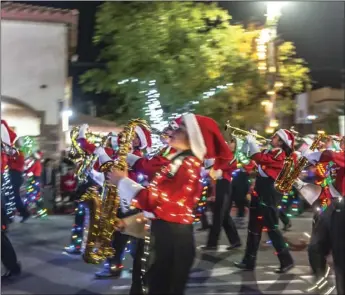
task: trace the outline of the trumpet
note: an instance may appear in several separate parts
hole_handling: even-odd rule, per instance
[[[245,141],[245,137],[248,135],[253,135],[256,139],[257,142],[262,145],[266,145],[266,144],[270,143],[271,140],[264,137],[255,133],[250,132],[233,126],[231,126],[230,121],[227,121],[225,128],[226,131],[230,132],[231,136],[235,137],[241,140]]]

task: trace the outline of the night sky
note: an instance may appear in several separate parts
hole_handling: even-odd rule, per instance
[[[308,63],[312,71],[312,78],[316,88],[324,86],[341,87],[341,69],[345,67],[345,2],[289,2],[283,9],[283,13],[277,30],[282,38],[287,41],[291,41],[295,44],[298,56],[304,58]],[[79,33],[77,53],[80,61],[71,68],[71,74],[76,77],[90,67],[97,57],[98,51],[92,44],[92,40],[94,23],[94,19],[97,8],[102,2],[80,1],[19,1],[23,3],[61,8],[76,9],[79,11]],[[252,20],[264,21],[265,7],[264,2],[230,2],[225,1],[219,2],[220,6],[228,10],[231,16],[233,22],[238,22],[245,23]],[[86,95],[82,93],[75,82],[74,93],[74,103],[80,102],[82,95],[84,99]]]

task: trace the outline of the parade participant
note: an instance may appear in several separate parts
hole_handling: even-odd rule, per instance
[[[267,227],[268,235],[277,253],[278,258],[280,262],[280,267],[274,271],[277,273],[284,273],[293,268],[294,263],[283,237],[278,228],[278,202],[274,186],[274,182],[283,167],[285,158],[293,153],[294,143],[294,135],[288,130],[280,129],[273,136],[271,142],[272,149],[265,149],[262,152],[256,144],[256,138],[252,135],[248,135],[247,140],[250,157],[258,164],[258,174],[255,181],[255,188],[251,198],[247,242],[245,254],[242,262],[235,262],[235,266],[244,270],[254,270],[256,263],[256,257],[259,247],[263,226]]]
[[[315,224],[308,250],[309,260],[315,275],[316,280],[320,281],[321,278],[326,279],[325,276],[327,263],[326,258],[331,253],[333,257],[333,261],[336,280],[336,284],[337,294],[345,294],[345,274],[344,270],[345,266],[345,241],[344,234],[345,214],[344,198],[345,194],[345,137],[343,137],[340,146],[342,150],[337,152],[330,150],[326,150],[322,152],[312,152],[309,148],[302,152],[302,156],[305,156],[311,164],[335,162],[337,169],[334,185],[329,183],[329,191],[332,197],[332,201],[322,214],[319,216],[318,220]],[[301,185],[297,185],[297,189],[303,190],[305,184],[301,183]],[[320,283],[315,287],[321,288]],[[319,196],[314,196],[315,200]]]
[[[201,192],[200,175],[203,158],[219,158],[225,161],[231,161],[233,156],[224,139],[215,121],[210,118],[192,114],[186,114],[172,122],[170,135],[170,145],[178,151],[167,158],[156,156],[149,160],[129,155],[128,161],[135,170],[144,170],[151,180],[149,188],[144,188],[127,177],[127,171],[114,170],[107,175],[109,182],[118,186],[120,198],[128,203],[132,202],[139,208],[152,213],[156,216],[152,221],[150,239],[152,243],[149,254],[150,260],[147,273],[148,294],[184,294],[186,285],[195,255],[195,245],[193,231],[193,225],[194,219],[193,210],[200,197]],[[107,161],[106,156],[103,161]]]
[[[25,161],[24,153],[20,151],[18,151],[18,152],[8,158],[9,172],[14,194],[16,207],[22,218],[21,222],[25,222],[29,217],[30,215],[27,209],[24,205],[20,194],[20,190],[22,185],[24,181],[23,175],[24,171]]]
[[[241,243],[239,235],[234,222],[230,214],[233,201],[232,196],[232,174],[237,168],[237,162],[234,154],[231,160],[220,158],[216,158],[213,166],[209,174],[216,181],[215,188],[215,200],[213,208],[213,214],[212,223],[208,237],[206,246],[201,247],[202,250],[217,250],[222,226],[231,245],[226,249],[230,250],[241,247]]]
[[[102,279],[105,278],[119,278],[123,270],[122,260],[126,246],[130,238],[129,236],[124,234],[119,231],[115,231],[112,240],[112,246],[115,251],[115,255],[112,257],[108,257],[103,269],[95,274],[96,278]],[[152,144],[150,131],[143,127],[137,126],[135,130],[136,135],[132,143],[132,153],[137,156],[142,156],[150,150]],[[78,141],[81,145],[82,149],[88,153],[92,154],[93,153],[97,154],[97,148],[95,145],[88,143],[85,137],[88,126],[85,124],[81,126],[79,133]],[[116,159],[117,156],[116,151],[118,147],[118,137],[115,135],[111,135],[109,139],[105,151],[112,159]],[[122,203],[116,216],[121,219],[138,213],[138,209],[130,210],[128,205],[126,210],[125,207]],[[136,172],[130,170],[130,178],[137,182],[138,182],[138,176]],[[95,171],[99,167],[94,167]],[[97,166],[99,166],[99,162],[97,162]]]
[[[241,141],[235,137],[230,141],[229,146],[236,158],[237,162],[237,170],[233,173],[232,190],[232,197],[234,201],[237,208],[237,216],[235,220],[235,223],[238,228],[246,228],[245,219],[245,209],[248,205],[247,195],[249,191],[249,181],[250,175],[252,175],[256,167],[256,163],[241,152],[242,146]]]
[[[1,206],[1,260],[6,269],[5,273],[2,276],[2,280],[7,279],[11,277],[19,275],[21,272],[21,267],[19,262],[18,262],[16,253],[6,233],[8,224],[3,202],[2,199]],[[6,121],[1,120],[1,178],[3,178],[4,171],[8,161],[7,154],[7,150],[12,147],[15,140],[17,136],[15,132],[9,127]],[[3,182],[3,179],[0,180]]]
[[[31,187],[35,189],[33,190],[27,189],[27,195],[26,199],[27,205],[33,208],[36,214],[36,217],[43,217],[46,213],[46,209],[44,209],[44,204],[43,199],[41,193],[41,184],[42,164],[41,162],[44,154],[40,151],[38,151],[33,154],[33,159],[29,166],[26,168],[25,172],[28,176],[27,184],[28,183],[27,187]]]

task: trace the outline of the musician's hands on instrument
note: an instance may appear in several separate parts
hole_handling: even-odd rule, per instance
[[[107,182],[114,185],[117,185],[121,179],[128,177],[128,172],[129,171],[125,170],[112,169],[111,171],[107,173],[106,178],[107,178]]]
[[[86,133],[89,127],[89,125],[88,124],[85,124],[81,125],[81,126],[79,130],[79,133],[78,138],[84,138],[86,137]]]
[[[121,232],[125,230],[126,225],[124,221],[120,220],[115,224],[115,229],[116,231],[120,231]]]
[[[254,135],[250,134],[246,136],[246,139],[247,143],[250,143],[248,144],[252,143],[256,143],[256,139]]]

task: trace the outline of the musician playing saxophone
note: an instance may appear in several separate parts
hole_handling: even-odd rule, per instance
[[[133,200],[135,205],[144,210],[153,213],[156,218],[152,220],[151,231],[151,239],[153,243],[150,248],[150,260],[152,261],[147,272],[148,294],[184,294],[190,271],[194,261],[195,249],[193,224],[194,220],[193,210],[200,197],[201,191],[200,175],[203,158],[214,158],[221,157],[230,161],[233,157],[215,121],[207,117],[191,114],[187,114],[175,120],[171,125],[170,145],[176,149],[177,153],[171,155],[167,158],[157,156],[149,160],[132,156],[128,160],[135,169],[145,171],[151,181],[149,188],[145,188],[128,179],[126,171],[114,170],[108,175],[109,182],[117,185],[120,198],[129,202]]]
[[[279,273],[285,273],[293,267],[294,263],[289,251],[285,243],[282,235],[278,228],[279,218],[278,220],[277,198],[277,194],[274,187],[274,182],[283,167],[285,158],[294,152],[294,136],[289,130],[281,129],[274,134],[271,140],[272,149],[260,150],[253,135],[247,135],[247,141],[249,148],[249,156],[255,161],[258,166],[258,173],[256,177],[254,192],[251,197],[249,223],[248,228],[247,245],[244,258],[241,262],[235,262],[235,266],[244,270],[254,270],[256,263],[256,257],[260,243],[263,226],[267,228],[269,237],[277,253],[278,258],[280,262],[280,267],[274,272]]]
[[[317,223],[315,224],[308,250],[310,264],[318,281],[325,276],[327,263],[326,258],[331,253],[333,257],[334,269],[336,280],[336,284],[337,294],[345,294],[345,274],[344,269],[345,265],[345,238],[344,234],[345,216],[344,199],[345,193],[345,137],[343,137],[340,143],[341,151],[326,150],[322,152],[312,152],[309,148],[303,151],[301,156],[305,156],[311,164],[334,162],[337,168],[334,185],[329,183],[329,192],[332,198],[331,203],[319,217]],[[297,189],[302,190],[304,186],[302,182]],[[319,198],[316,194],[315,199]],[[321,195],[324,192],[320,190]]]
[[[112,246],[115,251],[115,256],[107,258],[107,259],[102,270],[96,272],[95,276],[100,279],[107,278],[119,278],[123,270],[122,259],[126,246],[130,238],[129,236],[124,234],[119,231],[115,231],[112,240]],[[113,160],[117,158],[118,141],[118,137],[113,134],[110,135],[108,140],[107,145],[104,149],[96,147],[96,145],[89,143],[85,136],[88,126],[86,125],[81,126],[78,139],[78,142],[83,150],[89,154],[94,154],[98,155],[98,151],[101,149]],[[152,144],[150,131],[143,127],[137,126],[135,130],[136,135],[132,143],[132,153],[137,156],[144,156],[144,152],[149,152]],[[122,205],[117,212],[117,216],[120,218],[124,218],[138,213],[137,209],[132,210],[126,209]],[[138,175],[139,174],[132,170],[129,173],[129,177],[136,182],[138,182]],[[100,162],[98,160],[94,167],[91,177],[93,176],[99,175],[99,172],[94,172],[99,169]],[[134,250],[133,252],[130,254],[134,254]]]

